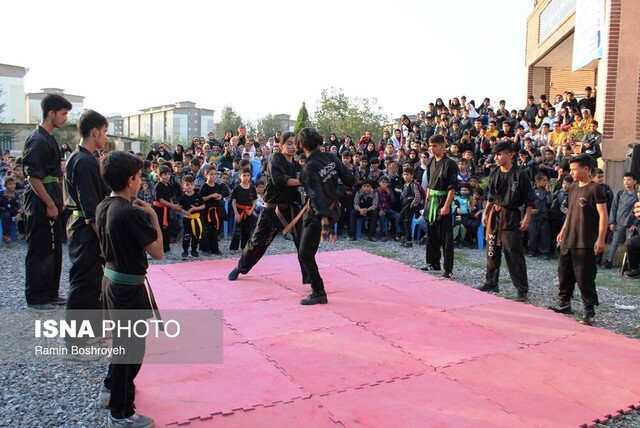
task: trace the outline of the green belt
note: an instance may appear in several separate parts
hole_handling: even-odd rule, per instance
[[[437,216],[437,211],[438,203],[435,197],[441,197],[447,195],[448,191],[430,189],[429,192],[430,202],[428,216],[428,220],[431,225],[436,220]]]
[[[78,217],[81,218],[85,218],[85,215],[83,211],[79,210],[73,210],[73,214]]]
[[[117,283],[128,285],[140,285],[144,284],[145,275],[139,275],[129,274],[118,272],[107,267],[104,267],[104,276],[110,280]]]
[[[56,183],[58,182],[58,178],[54,176],[46,176],[40,180],[43,182],[41,183],[46,184]]]

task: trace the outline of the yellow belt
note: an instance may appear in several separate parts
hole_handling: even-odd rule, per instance
[[[200,219],[200,213],[196,213],[189,215],[185,214],[183,218],[191,220],[190,223],[191,230],[193,235],[196,236],[196,233],[198,237],[198,239],[202,239],[202,234],[203,228],[202,223]],[[196,224],[199,228],[199,232],[198,235],[196,229]]]

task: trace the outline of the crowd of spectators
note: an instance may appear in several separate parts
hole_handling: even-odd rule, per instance
[[[614,196],[597,164],[601,155],[602,135],[594,118],[596,104],[592,89],[588,86],[579,101],[571,91],[556,95],[553,101],[544,96],[528,98],[523,109],[509,109],[501,99],[495,107],[487,97],[479,103],[455,96],[446,103],[440,97],[412,117],[403,114],[396,127],[376,136],[369,132],[355,139],[349,135],[329,135],[321,149],[336,154],[358,179],[355,187],[339,186],[343,215],[338,226],[338,233],[354,241],[365,236],[372,241],[402,238],[405,233],[398,219],[401,208],[401,195],[404,184],[403,168],[411,166],[423,199],[426,186],[425,168],[429,159],[428,140],[435,135],[442,135],[447,143],[447,155],[459,164],[458,191],[453,203],[455,240],[458,245],[476,246],[484,203],[486,178],[494,164],[492,149],[498,142],[508,141],[516,152],[515,163],[527,173],[533,185],[536,199],[534,218],[537,227],[525,235],[530,256],[555,257],[555,236],[562,224],[566,210],[566,193],[572,178],[568,175],[568,158],[580,152],[592,156],[596,180],[606,189],[613,224],[624,221],[618,217],[620,194]],[[278,151],[280,132],[268,138],[259,132],[254,136],[248,135],[244,126],[235,131],[229,130],[218,140],[212,131],[206,137],[194,137],[190,146],[155,144],[148,153],[136,153],[145,161],[139,198],[153,204],[160,166],[169,166],[171,173],[169,183],[176,205],[182,195],[182,178],[193,175],[196,193],[200,190],[212,169],[222,196],[217,213],[220,217],[217,230],[221,235],[223,220],[228,222],[228,231],[232,233],[235,216],[228,201],[241,178],[243,171],[249,170],[258,198],[252,217],[257,216],[260,210],[266,164],[271,154]],[[27,185],[20,163],[6,152],[0,164],[0,173],[3,177],[0,200],[0,216],[10,231],[13,220],[22,231],[20,197]],[[179,210],[171,210],[170,223],[172,243],[178,239],[182,229]],[[429,225],[421,206],[416,212],[416,240]],[[609,254],[601,263],[607,267],[611,267],[613,255]],[[11,243],[10,233],[3,227],[4,242]],[[304,154],[300,152],[295,159],[304,164]],[[624,241],[618,231],[615,242]]]

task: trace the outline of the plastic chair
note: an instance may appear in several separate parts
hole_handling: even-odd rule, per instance
[[[485,228],[481,223],[479,227],[478,226],[477,237],[478,249],[484,249],[485,247]]]
[[[356,224],[356,237],[357,239],[361,239],[362,232],[362,228],[365,218],[366,217],[360,217],[362,218],[358,218]]]
[[[225,237],[226,238],[234,233],[235,229],[235,216],[232,211],[233,211],[232,206],[230,200],[225,200],[225,210],[227,214],[227,220],[223,226]]]
[[[17,223],[14,218],[13,220],[12,218],[10,233],[11,241],[16,242],[17,240]],[[0,221],[0,247],[4,245],[4,242],[2,238],[4,237],[4,232],[2,227],[2,223]]]
[[[255,159],[251,159],[250,161],[252,168],[252,180],[255,184],[256,176],[260,173],[261,169],[261,162]]]

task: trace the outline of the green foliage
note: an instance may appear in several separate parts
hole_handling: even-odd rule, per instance
[[[348,98],[341,89],[333,88],[322,90],[320,99],[317,103],[316,111],[313,123],[318,131],[327,141],[332,131],[340,138],[350,134],[355,142],[368,130],[372,132],[373,137],[376,141],[382,134],[384,124],[388,121],[388,117],[382,113],[382,108],[377,105],[377,99],[359,98]]]
[[[295,126],[294,127],[294,132],[297,133],[303,128],[312,126],[309,116],[308,111],[306,107],[305,102],[303,102],[298,114]]]
[[[273,136],[278,131],[280,131],[281,122],[274,114],[270,113],[260,118],[259,117],[255,125],[256,131],[262,132],[267,138]]]
[[[235,136],[238,132],[238,128],[244,124],[242,117],[235,111],[231,105],[227,105],[222,108],[220,121],[217,128],[218,130],[219,137],[222,138],[227,130],[232,130]]]
[[[575,140],[576,141],[581,141],[585,134],[584,128],[580,127],[572,127],[568,134],[570,138]]]
[[[6,104],[2,103],[0,103],[0,122],[2,122],[2,113],[3,113],[6,106]],[[0,99],[3,95],[7,94],[6,93],[2,87],[0,85]]]

